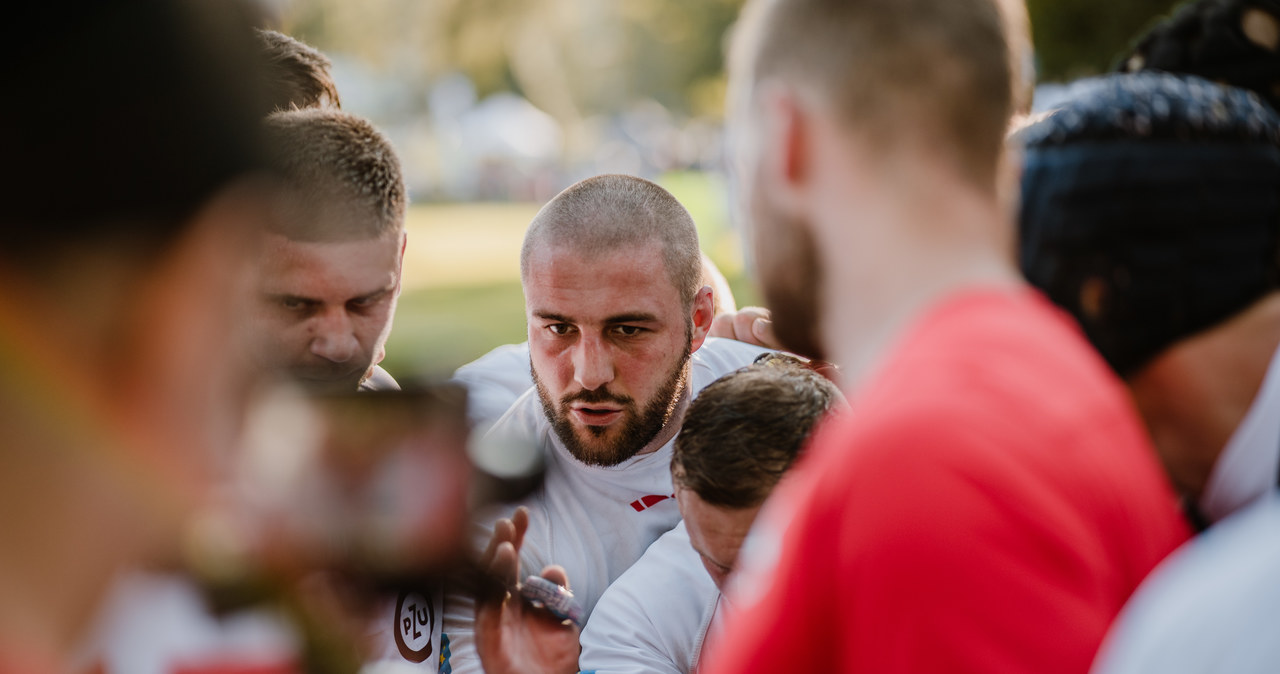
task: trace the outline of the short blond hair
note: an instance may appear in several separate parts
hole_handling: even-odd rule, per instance
[[[339,206],[360,215],[340,224],[350,230],[330,231],[323,228],[335,226],[331,219],[289,218],[279,224],[283,234],[294,240],[326,240],[376,237],[404,229],[407,199],[399,160],[389,141],[368,120],[335,109],[313,108],[276,112],[265,120],[266,136],[273,166],[281,179],[296,192],[302,203],[312,208]]]
[[[987,186],[994,186],[1012,106],[1010,53],[1002,17],[993,0],[753,0],[747,4],[736,31],[731,66],[735,80],[753,87],[765,80],[788,81],[811,87],[846,125],[874,144],[894,144],[912,136],[951,159],[959,173]]]

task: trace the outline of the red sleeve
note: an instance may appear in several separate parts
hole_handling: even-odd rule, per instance
[[[1071,506],[1079,500],[1052,489],[1043,478],[1010,458],[1017,453],[959,425],[939,421],[920,427],[901,424],[851,438],[828,433],[795,478],[783,487],[771,518],[775,524],[793,512],[773,571],[749,568],[742,583],[760,582],[768,586],[759,600],[737,603],[723,639],[714,646],[708,660],[710,674],[789,671],[924,672],[1084,672],[1126,592],[1116,593],[1110,553],[1090,537],[1089,514]]]

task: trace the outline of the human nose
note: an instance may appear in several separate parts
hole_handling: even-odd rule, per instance
[[[354,357],[358,350],[358,342],[355,336],[352,323],[343,311],[334,311],[319,317],[316,331],[310,342],[310,349],[313,354],[332,362],[343,363]]]
[[[575,347],[574,360],[575,381],[585,390],[595,390],[611,382],[614,376],[614,370],[611,356],[608,346],[598,337],[584,335]]]

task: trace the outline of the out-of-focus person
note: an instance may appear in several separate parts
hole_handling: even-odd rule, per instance
[[[1012,90],[1012,114],[1009,126],[1016,127],[1031,113],[1035,86],[1034,48],[1028,11],[1024,0],[995,0],[1009,51],[1009,71]],[[745,307],[718,313],[709,334],[714,337],[730,338],[774,349],[784,348],[775,334],[769,309],[763,307]],[[1017,193],[1016,183],[1008,181],[1009,190],[1002,197],[1010,211],[1015,207]],[[1003,169],[1007,171],[1016,171],[1016,159]],[[831,369],[829,375],[838,378],[837,370]]]
[[[1104,672],[1272,672],[1280,661],[1273,641],[1256,637],[1273,626],[1276,585],[1256,571],[1273,559],[1274,498],[1280,461],[1280,289],[1280,117],[1251,93],[1190,76],[1146,72],[1093,79],[1074,85],[1074,98],[1018,136],[1026,145],[1020,248],[1024,274],[1078,320],[1092,342],[1127,384],[1190,518],[1200,527],[1214,527],[1160,566],[1125,608],[1094,668]]]
[[[739,24],[730,67],[730,112],[744,195],[750,195],[755,254],[776,333],[786,347],[840,364],[853,413],[819,431],[805,459],[761,511],[727,594],[734,611],[704,661],[707,672],[823,671],[1085,672],[1108,626],[1140,580],[1190,533],[1124,388],[1066,316],[1022,282],[1010,254],[1014,231],[1001,190],[1012,190],[1004,142],[1012,108],[1008,48],[998,10],[990,0],[762,0],[748,3]]]
[[[1127,385],[1171,480],[1184,499],[1190,517],[1202,526],[1219,520],[1275,488],[1280,470],[1280,377],[1270,376],[1280,347],[1280,206],[1280,118],[1251,94],[1194,77],[1151,72],[1100,78],[1075,85],[1075,97],[1045,119],[1023,130],[1018,137],[1025,145],[1020,255],[1025,276],[1075,317],[1092,343]]]
[[[0,29],[6,100],[0,144],[9,167],[0,183],[0,360],[0,528],[5,537],[0,567],[0,672],[71,672],[84,667],[86,631],[115,577],[139,565],[177,558],[180,528],[188,515],[205,500],[239,426],[249,371],[237,367],[231,334],[249,234],[267,217],[266,197],[248,176],[263,168],[256,133],[261,102],[252,13],[239,3],[172,0],[108,0],[90,3],[27,5]]]
[[[1280,539],[1275,534],[1280,525],[1280,498],[1273,490],[1235,515],[1221,522],[1175,552],[1148,577],[1113,626],[1091,671],[1097,674],[1154,674],[1158,673],[1201,674],[1228,672],[1235,674],[1267,674],[1280,668],[1280,644],[1273,636],[1280,617],[1280,583],[1276,583],[1274,570],[1280,562]]]
[[[762,361],[725,376],[708,386],[691,404],[675,444],[671,467],[682,523],[653,543],[641,558],[606,590],[581,636],[580,670],[601,674],[644,673],[682,674],[697,670],[701,649],[714,625],[726,579],[735,566],[739,550],[764,500],[800,455],[811,432],[826,415],[844,406],[843,397],[833,383],[789,356],[766,354]]]
[[[1180,4],[1172,15],[1159,21],[1137,40],[1134,46],[1116,67],[1121,72],[1156,71],[1194,75],[1219,83],[1252,90],[1275,109],[1280,109],[1280,3],[1275,0],[1196,0]]]

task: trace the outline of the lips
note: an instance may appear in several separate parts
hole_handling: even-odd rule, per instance
[[[623,416],[623,410],[615,407],[587,404],[579,404],[571,407],[571,414],[580,424],[591,426],[607,426],[615,422]]]

